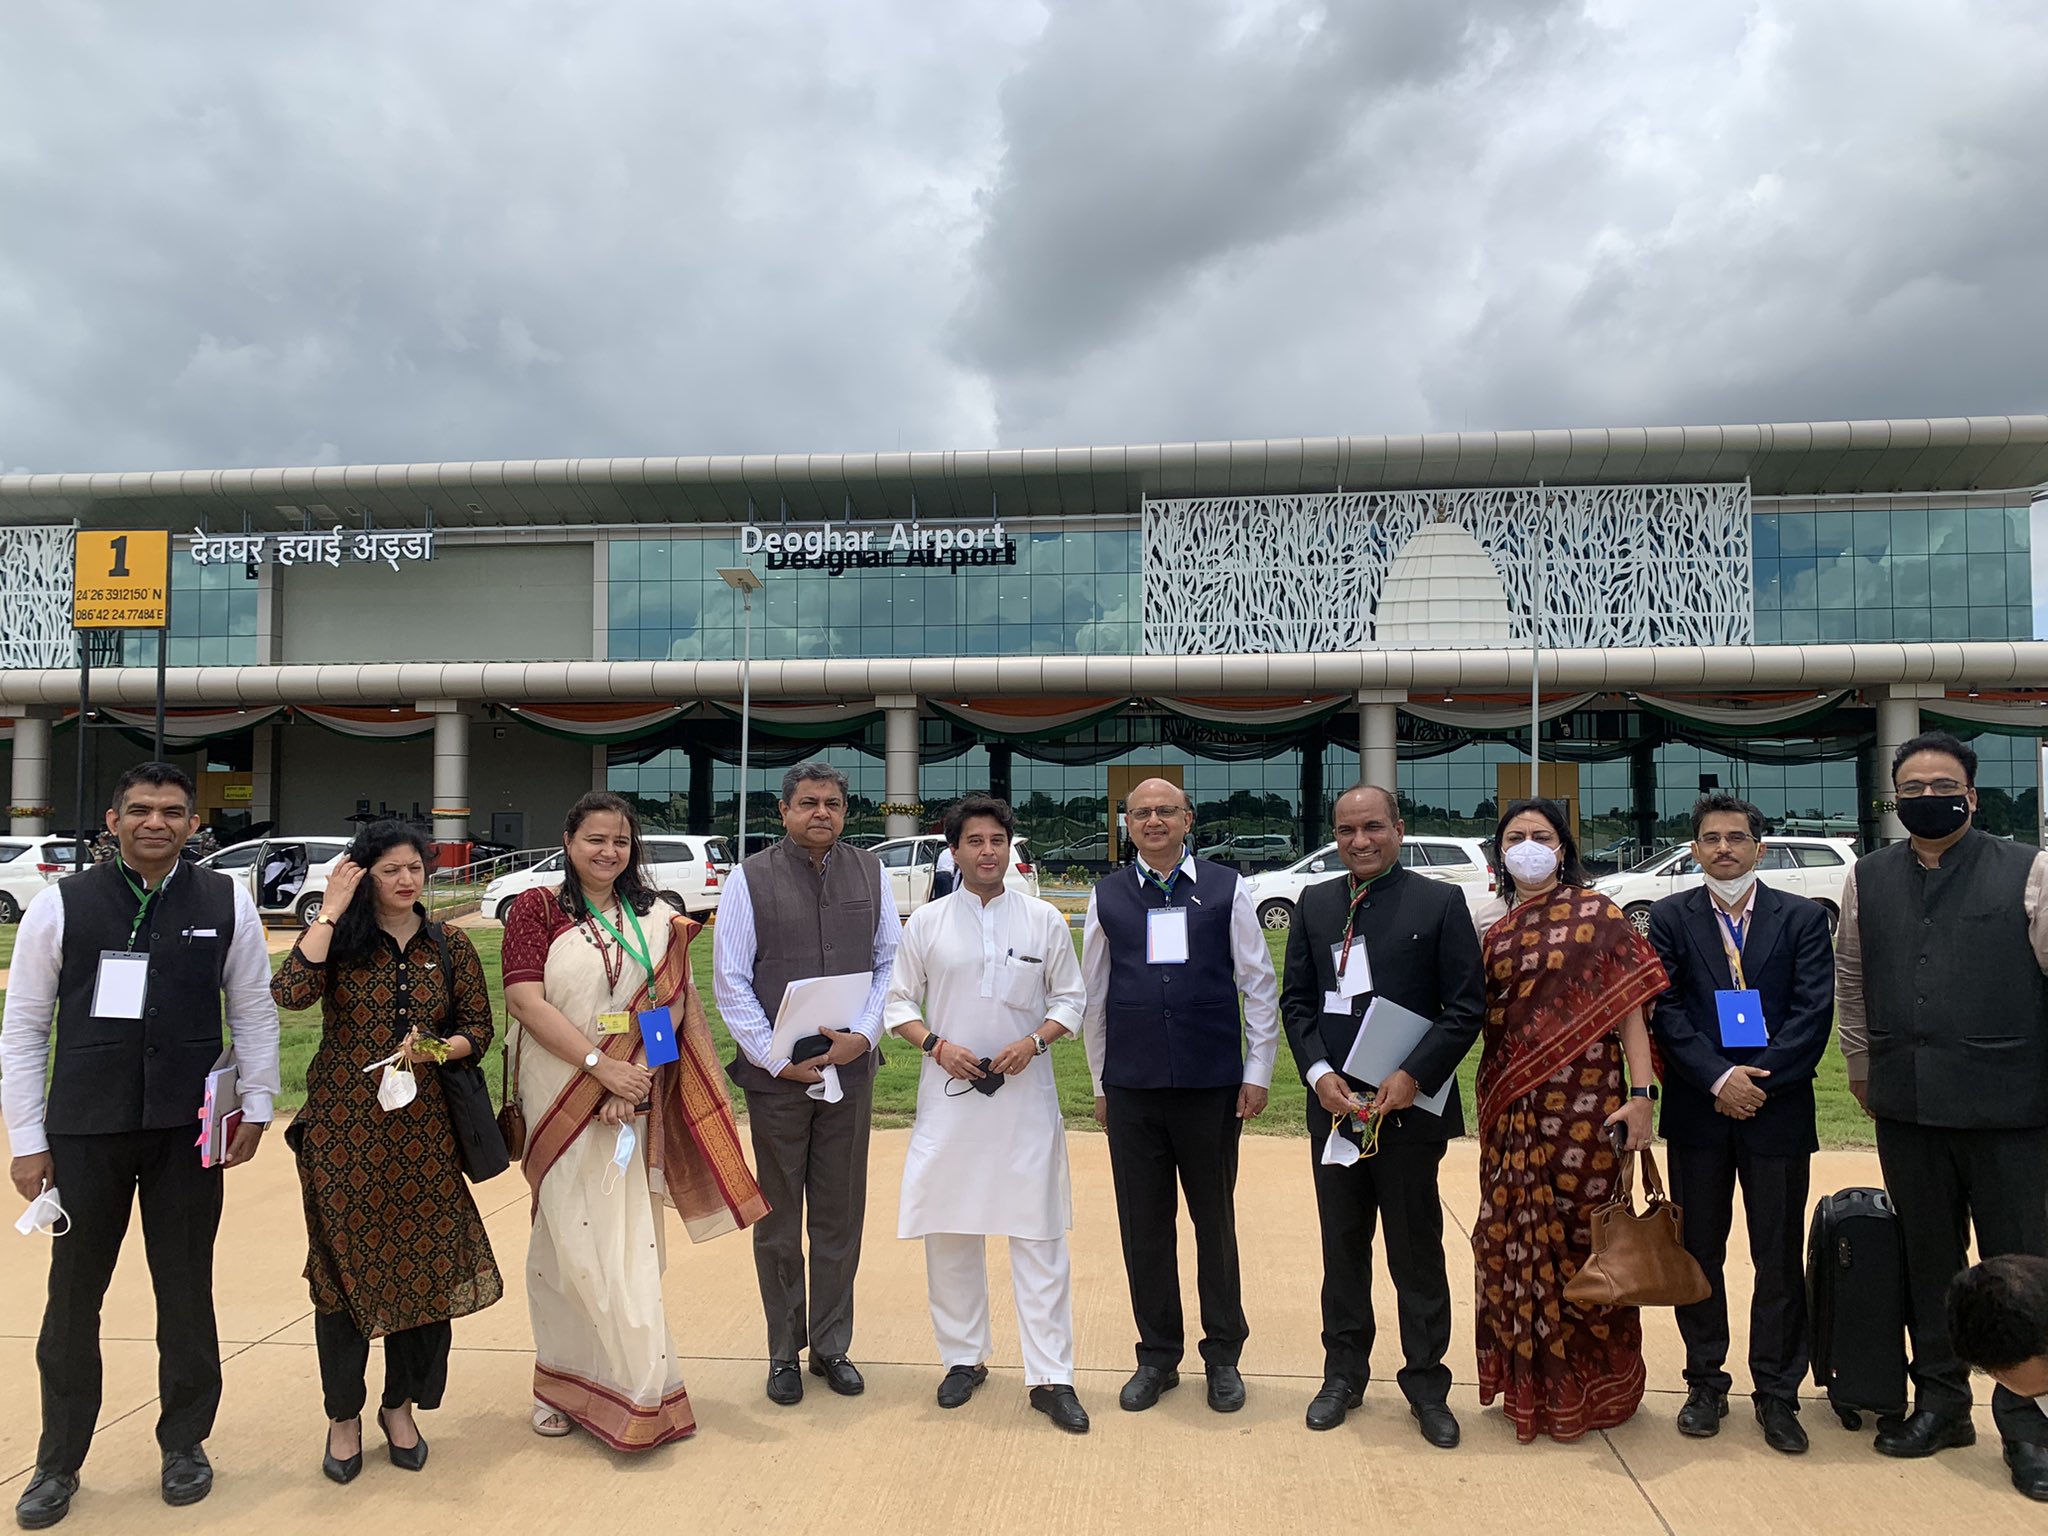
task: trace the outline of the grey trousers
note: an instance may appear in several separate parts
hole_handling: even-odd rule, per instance
[[[772,1211],[752,1228],[755,1261],[767,1328],[768,1357],[796,1361],[807,1346],[814,1358],[844,1355],[850,1351],[854,1314],[854,1286],[863,1237],[873,1088],[872,1057],[853,1067],[841,1069],[844,1098],[834,1106],[807,1097],[801,1085],[778,1081],[774,1087],[748,1088],[745,1093],[759,1186]],[[808,1296],[804,1242],[809,1237]]]

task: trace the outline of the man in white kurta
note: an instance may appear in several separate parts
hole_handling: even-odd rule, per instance
[[[955,805],[944,828],[960,869],[960,887],[915,912],[905,927],[885,1008],[885,1024],[926,1055],[901,1195],[899,1238],[924,1238],[933,1325],[946,1372],[938,1393],[941,1407],[961,1407],[984,1380],[992,1345],[984,1239],[992,1233],[1007,1236],[1030,1402],[1062,1428],[1085,1433],[1088,1420],[1075,1395],[1068,1229],[1071,1225],[1071,1196],[1063,1122],[1049,1052],[1052,1041],[1077,1031],[1086,995],[1066,917],[1048,903],[1004,888],[1013,816],[1006,803],[976,794]],[[976,1082],[999,1077],[995,1093],[977,1091]]]

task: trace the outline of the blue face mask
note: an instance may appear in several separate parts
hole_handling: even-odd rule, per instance
[[[608,1195],[629,1169],[637,1143],[637,1133],[634,1125],[630,1120],[619,1126],[610,1170],[606,1173],[602,1182],[602,1192]]]

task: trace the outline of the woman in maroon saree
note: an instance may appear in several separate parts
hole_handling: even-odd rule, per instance
[[[1644,1388],[1640,1317],[1635,1308],[1579,1308],[1564,1300],[1564,1288],[1590,1252],[1590,1211],[1611,1197],[1618,1164],[1606,1128],[1625,1125],[1629,1150],[1649,1145],[1652,1060],[1644,1009],[1668,984],[1656,954],[1610,900],[1589,888],[1568,824],[1550,801],[1510,803],[1495,834],[1495,856],[1511,903],[1482,939],[1488,1004],[1477,1087],[1481,1202],[1473,1235],[1478,1287],[1476,1326],[1481,1406],[1500,1400],[1522,1443],[1544,1434],[1564,1443],[1623,1422],[1637,1410]]]

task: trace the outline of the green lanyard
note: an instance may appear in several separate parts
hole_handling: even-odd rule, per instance
[[[140,904],[128,941],[128,947],[132,952],[138,936],[147,919],[154,901],[163,889],[162,881],[155,891],[149,891],[131,876],[127,867],[123,861],[118,866],[123,879]]]
[[[655,970],[651,960],[651,950],[646,940],[637,913],[630,902],[622,900],[620,904],[629,920],[639,945],[637,950],[627,941],[622,933],[595,908],[590,908],[590,916],[619,944],[622,951],[643,966],[651,981]]]
[[[1158,875],[1140,861],[1141,873],[1148,882],[1160,889],[1169,904],[1172,900],[1174,886],[1181,871],[1179,864],[1164,877]]]

